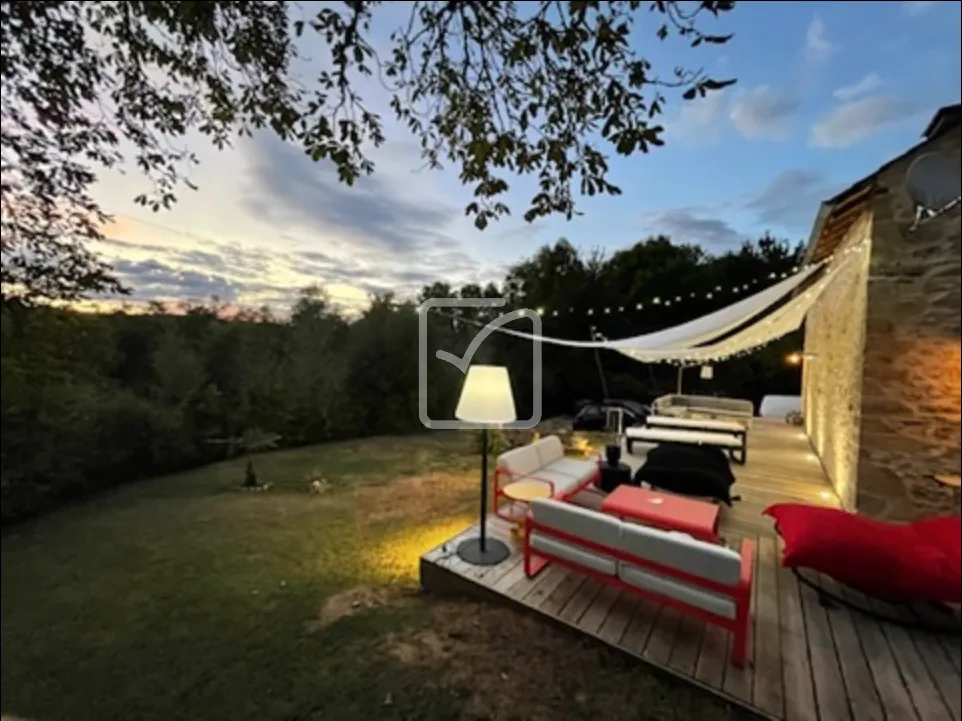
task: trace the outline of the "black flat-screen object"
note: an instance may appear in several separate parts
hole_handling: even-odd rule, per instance
[[[688,496],[712,499],[730,506],[736,498],[732,496],[731,489],[736,480],[730,466],[729,460],[722,449],[710,447],[671,443],[660,445],[649,451],[645,462],[637,472],[634,479],[635,484],[644,482],[654,489],[660,489]]]

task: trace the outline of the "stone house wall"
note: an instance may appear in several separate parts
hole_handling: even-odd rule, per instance
[[[932,477],[935,473],[960,473],[962,392],[960,385],[960,332],[962,249],[958,208],[924,223],[912,233],[907,232],[914,218],[914,207],[904,188],[905,172],[918,153],[938,151],[960,158],[960,127],[956,127],[882,170],[878,179],[879,191],[873,199],[872,255],[869,271],[862,380],[857,507],[860,512],[887,519],[907,520],[934,513],[960,512],[960,491],[937,484]]]
[[[866,295],[869,254],[867,247],[828,286],[806,317],[803,376],[803,412],[807,433],[844,507],[851,510],[856,509],[862,393],[862,370],[866,317]],[[849,230],[838,250],[844,250],[870,237],[872,226],[871,214],[867,211]]]

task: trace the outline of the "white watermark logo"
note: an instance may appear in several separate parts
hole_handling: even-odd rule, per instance
[[[530,418],[503,424],[502,428],[527,430],[535,428],[541,419],[542,411],[542,318],[535,310],[521,309],[499,316],[480,329],[467,348],[462,357],[445,350],[436,350],[435,357],[450,363],[465,375],[475,354],[484,340],[496,330],[514,320],[528,318],[532,323],[532,413]],[[505,298],[430,298],[418,307],[419,323],[418,369],[419,373],[419,415],[421,423],[427,428],[432,430],[473,429],[481,426],[469,422],[452,419],[431,419],[428,412],[428,390],[430,381],[428,370],[428,312],[434,309],[454,308],[495,309],[503,307],[506,303]]]

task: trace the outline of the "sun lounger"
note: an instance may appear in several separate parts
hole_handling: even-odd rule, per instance
[[[655,415],[694,418],[706,418],[738,421],[750,428],[754,414],[754,404],[748,400],[709,396],[693,396],[673,394],[656,399],[652,404],[652,409]]]
[[[651,427],[727,433],[738,435],[746,432],[746,424],[736,421],[695,418],[689,418],[666,416],[657,416],[653,415],[646,418],[645,425]]]
[[[740,464],[745,464],[747,457],[747,434],[743,429],[741,433],[732,433],[712,431],[686,430],[670,428],[646,427],[630,427],[625,429],[626,450],[631,454],[633,442],[654,443],[674,443],[714,447],[726,450],[732,459]]]

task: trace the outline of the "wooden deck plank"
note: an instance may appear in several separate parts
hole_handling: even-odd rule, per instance
[[[548,597],[567,576],[566,570],[559,566],[548,566],[532,579],[524,577],[520,580],[509,590],[507,595],[529,605],[537,607]]]
[[[958,672],[953,666],[938,637],[933,635],[912,634],[912,639],[921,658],[940,693],[953,721],[960,721],[962,717],[962,693],[960,693],[960,677]]]
[[[819,721],[815,700],[814,682],[808,645],[807,633],[799,585],[794,575],[787,569],[779,567],[778,573],[780,626],[780,642],[783,661],[783,679],[785,702],[785,718],[789,721]]]
[[[523,573],[523,559],[520,554],[515,553],[507,559],[496,566],[488,567],[486,572],[478,577],[481,582],[487,587],[492,588],[505,576],[522,566],[522,575]]]
[[[784,717],[784,686],[783,682],[781,644],[767,642],[768,639],[778,639],[780,627],[777,554],[776,543],[773,538],[759,538],[758,543],[758,574],[754,582],[758,585],[758,614],[755,639],[755,670],[753,694],[754,705],[777,717]]]
[[[852,717],[833,639],[826,612],[814,590],[800,584],[799,588],[805,621],[815,692],[815,699],[821,721],[850,721]]]
[[[827,611],[828,620],[834,640],[854,721],[885,721],[885,716],[876,685],[856,629],[855,622],[849,609],[834,603]],[[827,592],[840,597],[842,592],[838,584],[828,577],[819,576],[819,585]]]
[[[621,647],[633,654],[640,657],[648,641],[649,636],[657,618],[661,607],[649,601],[640,599],[633,612],[632,617],[619,643]]]
[[[621,592],[613,586],[605,585],[594,599],[577,624],[578,628],[592,636],[598,636],[602,626],[608,617]]]
[[[510,588],[520,581],[525,578],[523,559],[519,553],[516,562],[509,571],[496,580],[492,579],[487,579],[491,582],[488,587],[493,591],[500,593],[506,594]]]
[[[879,623],[866,614],[853,613],[853,621],[882,705],[889,719],[904,719],[908,721],[916,721],[918,717],[887,640]],[[842,598],[869,608],[866,598],[846,588],[842,588]]]
[[[889,643],[891,650],[914,706],[921,720],[940,719],[947,721],[951,718],[951,712],[918,651],[908,630],[893,623],[881,623],[882,629]],[[885,613],[888,609],[882,604],[874,600],[872,605],[878,612]],[[958,681],[956,681],[955,694],[959,693]]]
[[[723,689],[725,671],[729,653],[730,633],[726,630],[708,623],[705,628],[694,675],[697,680],[713,688]]]
[[[959,610],[946,607],[937,609],[928,605],[915,605],[913,609],[914,614],[919,618],[920,622],[932,628],[959,628],[960,620]],[[960,656],[962,651],[959,634],[946,633],[942,634],[933,634],[933,640],[940,645],[957,675],[961,673],[960,664]]]
[[[564,575],[562,581],[536,606],[542,613],[553,616],[557,616],[588,578],[586,576],[559,568]]]
[[[705,630],[707,624],[691,616],[683,616],[679,624],[670,656],[668,660],[668,666],[679,672],[688,676],[694,676]]]
[[[581,619],[597,595],[601,592],[602,584],[598,581],[592,578],[587,578],[570,600],[561,611],[558,617],[569,623],[576,625]]]
[[[663,607],[660,612],[657,624],[653,626],[646,645],[642,653],[643,657],[663,666],[668,664],[681,618],[681,614],[673,608]]]
[[[612,607],[598,632],[598,637],[602,640],[613,645],[620,645],[623,637],[634,615],[639,602],[638,598],[625,592],[621,592]]]

